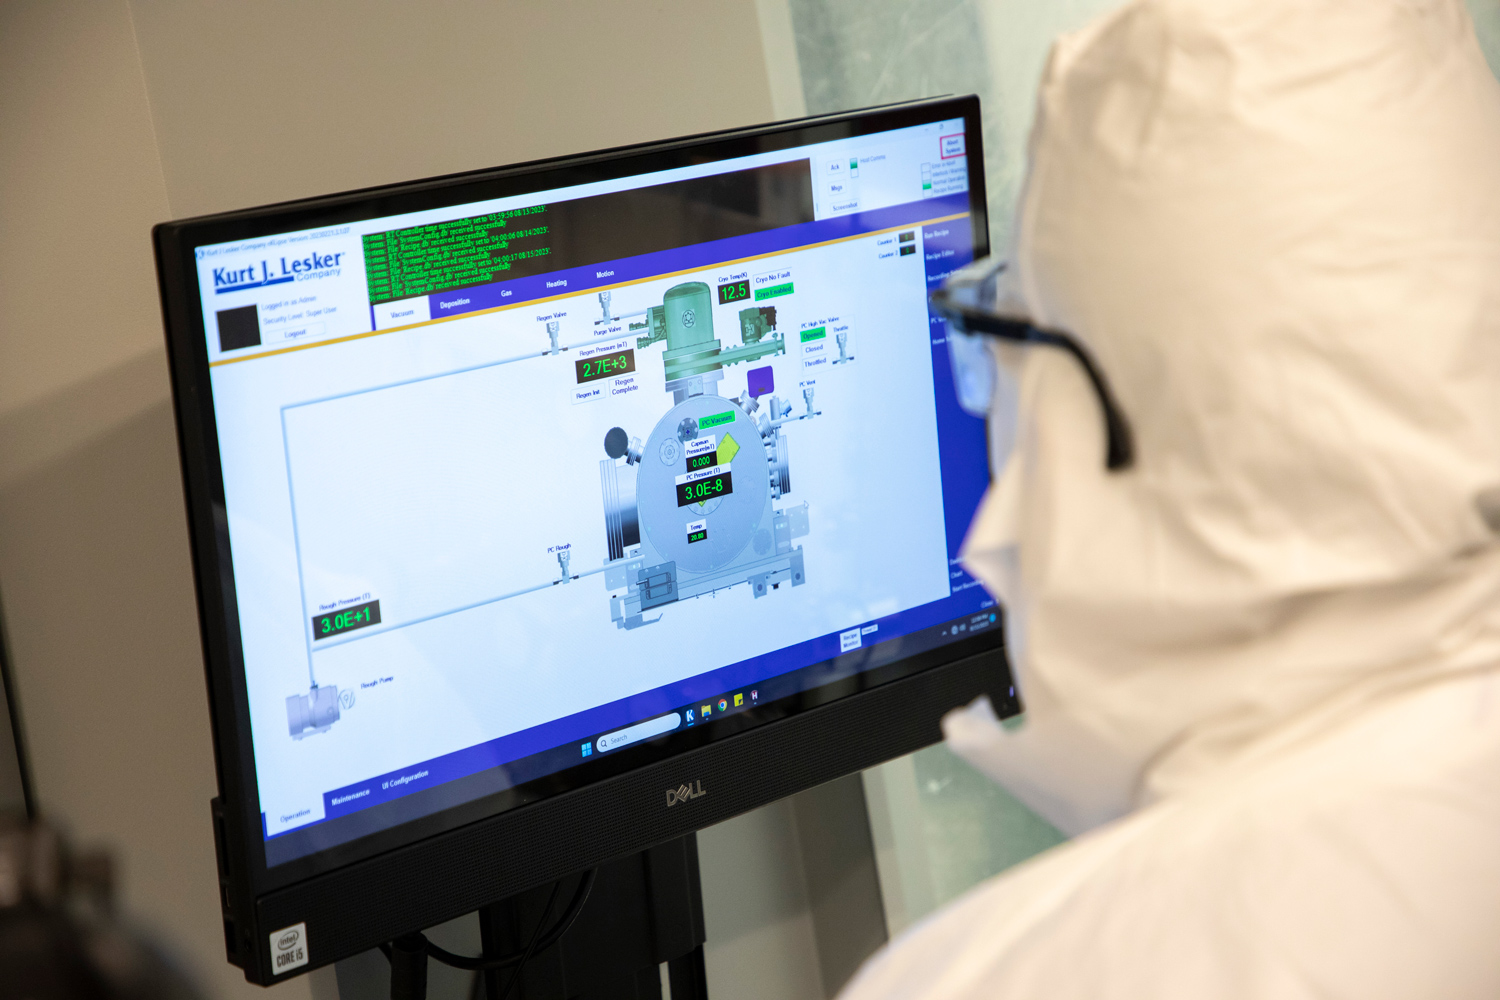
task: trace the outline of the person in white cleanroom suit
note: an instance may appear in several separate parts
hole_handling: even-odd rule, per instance
[[[1005,301],[1040,325],[1073,332],[1096,356],[1135,432],[1135,466],[1105,470],[1099,405],[1074,358],[1047,346],[995,346],[1000,381],[991,418],[998,476],[968,534],[963,560],[1004,605],[1025,718],[1016,729],[1000,728],[983,702],[944,720],[949,745],[1076,839],[982,884],[874,955],[845,991],[846,1000],[997,998],[1500,998],[1500,93],[1458,0],[1137,0],[1056,45],[1042,80]]]

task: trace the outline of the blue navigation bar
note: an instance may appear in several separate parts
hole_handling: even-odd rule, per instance
[[[963,193],[852,214],[590,265],[428,295],[430,319],[436,320],[536,300],[592,290],[758,256],[773,254],[917,223],[931,219],[968,213],[970,195]]]

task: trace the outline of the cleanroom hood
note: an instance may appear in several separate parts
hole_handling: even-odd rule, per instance
[[[1458,0],[1137,0],[1055,47],[1044,77],[1008,275],[1008,294],[1040,324],[1073,332],[1094,352],[1133,425],[1138,456],[1131,470],[1105,471],[1099,405],[1074,360],[1046,347],[996,347],[1002,385],[991,419],[997,476],[965,543],[964,563],[1003,602],[1025,717],[1015,729],[974,728],[972,715],[950,719],[950,742],[1063,829],[1076,833],[1197,781],[1304,711],[1427,675],[1500,660],[1500,90]]]

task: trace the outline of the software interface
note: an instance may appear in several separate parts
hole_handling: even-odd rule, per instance
[[[965,138],[962,119],[564,189],[197,249],[261,808],[270,864],[770,701],[995,625],[993,602],[956,565],[957,548],[987,480],[982,427],[953,403],[941,323],[928,313],[928,291],[972,256]]]

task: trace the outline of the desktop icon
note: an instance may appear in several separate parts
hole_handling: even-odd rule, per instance
[[[718,708],[721,713],[727,710],[728,704],[727,700],[721,698],[718,703]]]
[[[752,704],[758,700],[758,691],[753,689],[750,693]]]
[[[707,718],[711,713],[711,704],[705,704],[701,706],[700,712],[702,717]]]
[[[743,693],[736,693],[733,697],[733,703],[737,708],[743,704],[744,698]]]
[[[685,719],[686,723],[691,724],[694,722],[694,710],[690,708],[685,711]]]
[[[592,741],[586,742],[581,745],[581,753],[583,757],[589,757],[592,753]]]

